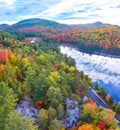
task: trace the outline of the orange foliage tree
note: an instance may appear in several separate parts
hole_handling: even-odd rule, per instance
[[[4,69],[4,65],[2,63],[0,66],[0,82],[2,79],[3,74],[2,73]]]
[[[86,111],[91,113],[94,113],[97,108],[97,107],[96,103],[87,103],[83,106],[85,112]]]
[[[77,129],[80,130],[94,130],[92,125],[90,124],[85,124],[81,126]]]
[[[6,59],[7,58],[11,55],[10,54],[5,48],[4,50],[0,50],[0,62],[4,62]]]

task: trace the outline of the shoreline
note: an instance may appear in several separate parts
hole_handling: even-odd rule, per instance
[[[87,51],[79,49],[76,45],[68,44],[64,43],[59,45],[65,47],[70,47],[76,49],[81,52],[84,53],[91,55],[95,55],[93,54],[106,57],[115,58],[120,58],[120,56],[108,54],[99,52]]]
[[[86,74],[92,79],[92,83],[95,83],[94,86],[98,80],[99,86],[104,87],[107,93],[114,97],[114,101],[120,103],[119,91],[118,86],[120,82],[119,83],[119,69],[112,69],[115,68],[119,68],[119,66],[120,58],[113,58],[105,56],[100,55],[99,57],[97,54],[92,54],[79,51],[78,48],[70,46],[70,45],[68,46],[64,44],[65,45],[61,46],[61,50],[63,47],[63,54],[65,54],[75,59],[76,63],[76,65],[77,69],[81,71],[81,70]],[[115,89],[113,88],[117,88],[118,91],[112,92],[110,88]],[[113,66],[109,69],[108,68],[109,66]],[[94,57],[92,59],[92,56],[96,56]],[[93,60],[93,62],[90,61]],[[91,68],[89,68],[90,65]],[[116,64],[113,63],[115,62]],[[118,81],[115,80],[117,80],[118,78]],[[83,58],[82,56],[83,54]],[[85,54],[85,58],[84,56]],[[87,58],[88,56],[88,60]],[[86,57],[86,61],[85,59]],[[100,61],[99,59],[100,57]],[[95,63],[94,61],[95,59]],[[105,64],[105,68],[104,66]],[[88,67],[86,67],[87,65]]]
[[[86,51],[80,50],[82,49],[77,48],[78,51],[91,55],[97,55],[111,58],[120,58],[120,56],[108,54],[99,52]]]

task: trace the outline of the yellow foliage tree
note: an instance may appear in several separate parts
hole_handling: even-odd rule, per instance
[[[87,103],[83,106],[84,110],[85,111],[86,111],[90,113],[94,113],[97,108],[97,107],[96,103]]]

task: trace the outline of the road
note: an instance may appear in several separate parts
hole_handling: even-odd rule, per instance
[[[102,98],[98,95],[94,89],[90,87],[88,91],[87,97],[91,98],[94,102],[97,102],[95,103],[99,106],[101,106],[105,108],[109,108],[109,107]],[[115,118],[119,121],[118,125],[120,126],[120,116],[117,114],[115,114]]]

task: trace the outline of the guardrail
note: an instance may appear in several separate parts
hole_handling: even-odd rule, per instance
[[[109,108],[109,107],[105,102],[96,92],[93,88],[89,87],[88,94],[87,92],[87,97],[91,98],[98,106],[101,106],[105,108]],[[115,118],[119,121],[118,125],[120,126],[120,116],[117,114],[115,114]]]

